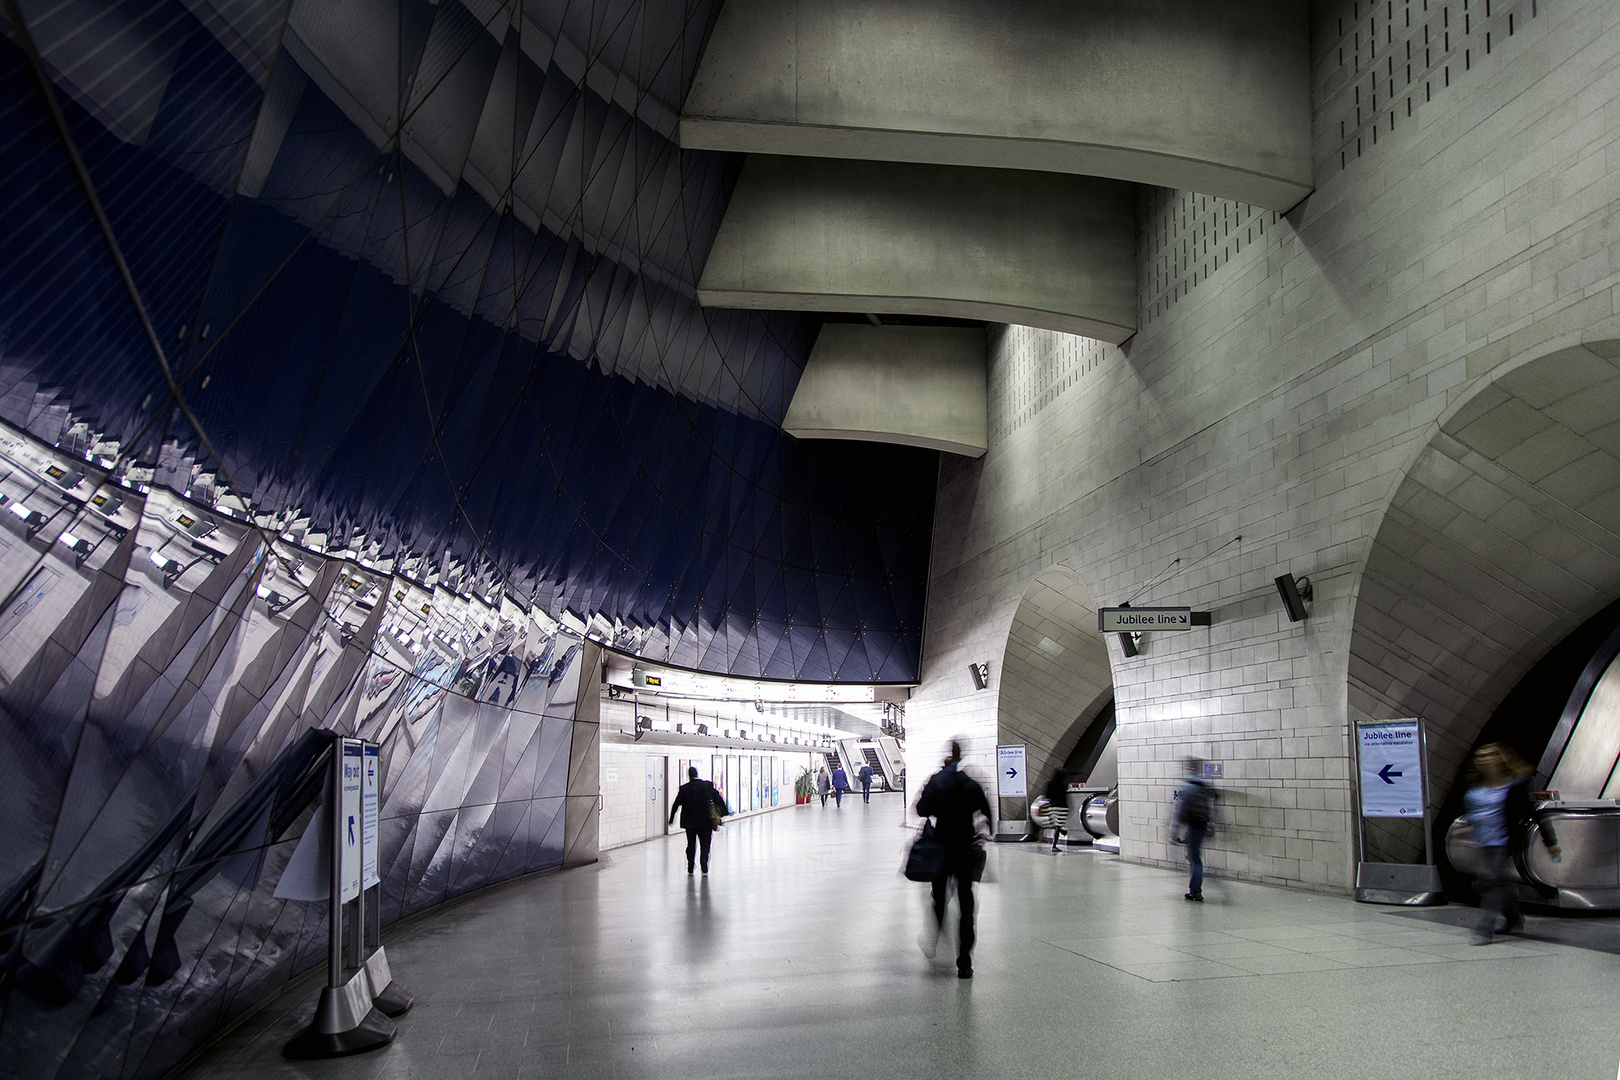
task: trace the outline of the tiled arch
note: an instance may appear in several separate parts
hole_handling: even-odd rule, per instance
[[[1079,735],[1113,695],[1112,671],[1104,640],[1096,631],[1096,604],[1084,583],[1067,568],[1054,567],[1038,575],[1026,589],[1011,623],[1002,659],[998,691],[998,743],[1026,745],[1031,796],[1035,795],[1069,753]]]
[[[1421,716],[1428,722],[1432,803],[1437,804],[1482,725],[1509,690],[1558,641],[1620,595],[1620,342],[1606,341],[1561,349],[1505,369],[1445,416],[1398,486],[1371,549],[1356,602],[1349,661],[1349,705],[1352,719]],[[1411,858],[1421,849],[1416,829],[1371,831],[1367,858]]]

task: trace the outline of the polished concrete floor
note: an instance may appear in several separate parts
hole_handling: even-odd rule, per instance
[[[679,836],[608,852],[599,865],[507,884],[397,929],[386,941],[395,976],[418,995],[392,1046],[361,1057],[305,1064],[282,1060],[279,1047],[311,1014],[313,991],[285,993],[188,1065],[183,1077],[810,1077],[845,1071],[884,1077],[1543,1077],[1612,1079],[1620,1066],[1620,957],[1545,939],[1532,917],[1527,938],[1473,948],[1467,930],[1333,897],[1239,883],[1212,882],[1203,906],[1183,901],[1184,878],[1086,850],[1055,856],[1034,845],[997,846],[980,897],[979,943],[971,982],[930,964],[918,949],[926,889],[898,876],[904,832],[898,796],[874,796],[872,803],[788,809],[732,823],[717,834],[710,877],[688,878]]]

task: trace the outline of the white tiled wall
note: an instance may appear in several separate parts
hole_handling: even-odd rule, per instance
[[[744,743],[728,746],[702,746],[656,743],[650,735],[637,742],[633,738],[634,712],[619,702],[603,701],[600,754],[601,790],[600,845],[603,850],[645,840],[649,837],[647,804],[649,800],[646,775],[649,756],[665,761],[666,775],[663,821],[669,820],[669,806],[685,777],[675,775],[679,759],[695,759],[702,779],[712,780],[710,762],[713,754],[735,754],[741,756],[775,756],[782,760],[781,802],[777,806],[752,811],[762,813],[795,807],[791,783],[800,770],[812,762],[809,752],[790,752],[772,748],[770,744]],[[735,812],[740,810],[740,802],[728,791],[727,800]],[[678,821],[668,832],[679,832]]]

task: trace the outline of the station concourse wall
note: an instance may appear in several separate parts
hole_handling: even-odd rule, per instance
[[[1354,719],[1425,714],[1436,750],[1434,802],[1479,725],[1522,670],[1620,590],[1608,556],[1620,535],[1609,465],[1536,441],[1543,427],[1498,423],[1499,455],[1520,449],[1522,461],[1469,466],[1498,480],[1503,497],[1471,519],[1436,519],[1425,559],[1387,522],[1410,501],[1424,462],[1448,447],[1449,423],[1493,395],[1516,396],[1503,379],[1539,367],[1517,396],[1541,408],[1581,387],[1570,371],[1612,358],[1618,339],[1620,159],[1620,11],[1603,2],[1501,3],[1463,15],[1462,4],[1348,3],[1312,5],[1315,192],[1284,216],[1188,192],[1144,190],[1139,207],[1140,332],[1122,347],[1012,325],[990,340],[990,450],[981,460],[945,459],[939,478],[922,680],[907,709],[909,750],[925,763],[953,736],[966,737],[969,768],[992,775],[1003,655],[1021,598],[1037,577],[1060,564],[1075,573],[1097,604],[1179,604],[1214,613],[1210,629],[1147,636],[1134,659],[1107,640],[1118,712],[1122,855],[1131,861],[1179,866],[1166,821],[1181,756],[1193,753],[1222,763],[1225,827],[1211,844],[1210,864],[1245,879],[1346,892],[1357,860],[1349,736]],[[1526,512],[1544,499],[1562,506],[1590,549],[1577,584],[1501,568],[1529,565],[1511,552],[1551,534]],[[1311,578],[1316,597],[1306,622],[1288,622],[1271,580],[1284,571]],[[1414,858],[1404,839],[1373,836],[1366,858]],[[1560,489],[1553,473],[1582,461],[1588,490]],[[990,687],[976,691],[967,666],[991,660]],[[1403,558],[1422,573],[1390,575]],[[1581,436],[1604,445],[1599,426]],[[1494,611],[1492,633],[1475,630]]]
[[[0,851],[0,909],[9,932],[0,1002],[0,1073],[22,1077],[161,1076],[215,1031],[327,960],[328,903],[280,900],[274,892],[299,841],[317,819],[330,739],[354,736],[380,745],[379,908],[383,926],[503,879],[595,861],[598,739],[594,694],[601,649],[506,603],[499,607],[294,543],[162,488],[145,491],[87,478],[77,458],[0,423],[0,591],[17,598],[0,618],[0,811],[8,836]]]

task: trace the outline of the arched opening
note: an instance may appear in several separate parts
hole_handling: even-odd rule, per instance
[[[1441,804],[1485,721],[1525,674],[1562,639],[1620,596],[1620,341],[1567,348],[1526,362],[1499,376],[1446,417],[1402,481],[1377,533],[1360,586],[1351,639],[1348,692],[1351,719],[1423,716],[1429,731],[1431,807]],[[1422,836],[1414,822],[1368,823],[1366,860],[1413,861],[1422,855]]]
[[[1002,661],[998,701],[998,744],[1023,744],[1027,749],[1028,787],[1031,798],[1042,793],[1113,699],[1112,672],[1104,640],[1096,631],[1096,606],[1088,590],[1073,572],[1059,566],[1043,572],[1027,587],[1013,618]],[[1001,813],[1008,818],[1023,815],[1024,808],[1004,799]]]

